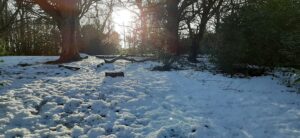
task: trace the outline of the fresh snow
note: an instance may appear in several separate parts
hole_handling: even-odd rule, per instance
[[[91,57],[82,61],[71,63],[65,65],[82,68],[77,71],[73,71],[53,65],[38,64],[49,60],[53,60],[58,57],[0,57],[5,62],[0,64],[0,137],[68,137],[93,138],[97,137],[106,138],[141,138],[148,137],[167,138],[234,137],[245,138],[258,137],[263,138],[270,137],[287,138],[300,137],[300,97],[293,88],[289,88],[281,84],[279,79],[269,76],[246,78],[230,78],[219,74],[215,75],[207,71],[197,71],[189,70],[162,72],[149,71],[150,69],[159,64],[154,62],[134,63],[122,61],[97,67],[103,60]],[[125,78],[112,78],[103,76],[105,71],[125,71]],[[16,65],[20,63],[36,63],[35,65],[23,67]]]

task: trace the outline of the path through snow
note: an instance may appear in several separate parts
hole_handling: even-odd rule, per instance
[[[279,84],[277,80],[269,76],[255,77],[250,79],[230,78],[219,75],[214,75],[208,72],[196,72],[191,70],[162,72],[149,71],[149,68],[158,64],[153,62],[139,63],[130,63],[123,61],[112,64],[106,64],[98,68],[96,66],[104,61],[91,57],[82,61],[67,65],[80,67],[80,71],[72,71],[62,68],[57,68],[57,65],[47,65],[39,64],[32,66],[22,67],[15,65],[21,62],[26,63],[40,62],[53,59],[56,57],[1,57],[5,62],[0,64],[0,137],[12,137],[16,136],[35,137],[89,137],[93,138],[99,136],[127,138],[134,137],[156,137],[160,138],[181,137],[197,138],[202,137],[280,137],[300,137],[300,96],[295,93],[287,92],[291,89]],[[125,71],[125,78],[104,78],[104,71]]]

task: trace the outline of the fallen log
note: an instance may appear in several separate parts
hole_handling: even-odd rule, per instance
[[[104,58],[105,63],[113,63],[117,61],[118,60],[124,60],[132,62],[139,62],[154,61],[158,59],[154,58],[148,58],[139,60],[132,58],[131,58],[124,56],[120,56],[116,57],[110,60],[105,59]],[[104,59],[103,58],[96,56],[98,58]]]
[[[63,65],[58,65],[58,67],[63,68],[64,68],[74,71],[80,70],[80,68],[79,67],[75,67]]]
[[[40,62],[36,62],[34,63],[29,64],[31,63],[21,63],[17,64],[17,66],[24,67],[33,66],[41,64],[44,64]]]
[[[104,65],[104,63],[101,63],[97,65],[97,69],[98,68]]]
[[[105,76],[108,77],[114,77],[112,78],[117,77],[124,77],[124,72],[105,72]]]
[[[34,64],[24,63],[20,63],[16,65],[23,67],[32,66]]]
[[[120,56],[116,57],[111,60],[104,59],[104,62],[107,63],[113,63],[117,61],[117,60],[124,59],[124,57],[123,56]]]
[[[118,57],[120,55],[96,55],[95,57],[102,59],[112,59]]]

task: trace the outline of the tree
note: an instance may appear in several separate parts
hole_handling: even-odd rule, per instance
[[[16,20],[18,13],[19,13],[23,3],[22,0],[16,0],[15,4],[14,2],[15,8],[16,6],[16,10],[15,11],[11,11],[11,8],[9,8],[9,4],[14,4],[11,2],[12,1],[6,0],[0,0],[0,16],[1,14],[0,19],[0,34],[1,34],[7,31],[14,22]]]
[[[62,48],[61,52],[60,57],[56,62],[66,62],[78,60],[80,59],[79,50],[79,49],[83,43],[82,42],[80,32],[80,18],[88,11],[90,6],[95,2],[98,0],[33,0],[34,3],[38,4],[40,8],[53,18],[52,19],[56,22],[56,23],[60,31],[62,42]]]
[[[77,33],[79,33],[77,29],[76,31],[76,26],[79,26],[77,21],[79,17],[80,13],[78,5],[79,4],[77,0],[58,0],[60,1],[52,0],[34,0],[35,3],[39,5],[42,10],[43,10],[52,17],[52,18],[57,24],[60,31],[61,36],[62,40],[62,48],[61,52],[60,57],[57,61],[58,62],[66,62],[78,60],[80,59],[80,57],[78,49],[78,44],[76,40]]]
[[[144,4],[142,0],[135,0],[135,2],[137,6],[140,11],[140,16],[141,32],[141,48],[140,48],[142,53],[145,52],[147,43],[147,19],[146,6],[145,8]]]
[[[98,2],[94,4],[94,5],[90,7],[91,12],[87,12],[86,16],[84,16],[88,19],[86,23],[82,28],[83,33],[82,34],[84,41],[84,48],[80,50],[82,52],[90,54],[91,53],[96,54],[100,54],[105,53],[104,48],[103,48],[99,51],[97,51],[90,49],[91,47],[89,40],[94,40],[93,44],[97,39],[97,44],[103,46],[104,43],[103,43],[106,38],[112,33],[113,29],[112,18],[112,14],[114,9],[115,3],[116,5],[115,0],[105,0],[107,1]],[[111,50],[107,49],[108,53],[113,50]]]
[[[179,16],[179,11],[178,6],[180,2],[179,0],[167,0],[166,3],[167,21],[166,27],[167,43],[167,47],[168,51],[172,53],[173,54],[178,54],[179,52],[179,38],[178,31],[180,19]]]
[[[167,13],[166,22],[166,31],[167,47],[168,51],[172,53],[173,54],[178,55],[180,54],[179,49],[180,49],[179,38],[179,25],[180,21],[182,21],[185,14],[186,14],[185,9],[196,2],[198,1],[196,0],[181,0],[183,1],[177,0],[166,0],[166,15]]]
[[[150,18],[152,17],[150,17],[153,12],[156,12],[153,10],[161,4],[161,2],[160,1],[152,0],[119,0],[119,2],[122,6],[122,7],[126,8],[137,16],[138,20],[138,21],[136,24],[134,32],[139,34],[138,40],[139,40],[138,47],[140,54],[143,54],[147,52],[148,49],[149,51],[149,34],[151,34],[147,31],[151,29],[149,29],[151,19]]]
[[[219,10],[224,1],[225,0],[201,0],[191,5],[191,7],[186,12],[191,14],[187,14],[185,18],[185,21],[188,27],[189,35],[189,36],[192,41],[191,48],[190,47],[189,61],[193,62],[197,62],[196,58],[199,50],[200,42],[202,41],[207,25],[208,22]],[[196,27],[191,27],[194,26]]]
[[[114,31],[105,33],[98,29],[96,25],[84,25],[82,28],[82,30],[83,40],[86,46],[86,47],[84,52],[91,55],[103,55],[108,54],[110,55],[115,54],[117,53],[120,46],[120,40],[119,35],[118,33]]]

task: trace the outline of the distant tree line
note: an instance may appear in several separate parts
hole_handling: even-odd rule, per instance
[[[65,62],[80,59],[79,52],[85,52],[91,54],[115,54],[118,50],[120,40],[119,36],[113,29],[112,15],[114,7],[122,7],[128,9],[136,15],[136,19],[130,26],[130,31],[125,34],[126,44],[128,48],[125,53],[138,55],[149,54],[158,54],[163,60],[165,64],[170,64],[183,54],[187,54],[189,62],[198,62],[197,55],[201,53],[210,55],[211,60],[216,64],[218,68],[226,72],[235,72],[236,68],[254,66],[267,68],[282,67],[292,67],[299,68],[300,62],[299,44],[300,4],[299,0],[59,0],[1,0],[0,3],[0,34],[1,54],[6,53],[17,55],[53,55],[60,54],[59,62]]]
[[[188,54],[188,60],[191,62],[197,62],[197,55],[200,53],[210,55],[211,60],[216,64],[218,68],[227,73],[233,73],[243,68],[249,68],[255,66],[260,68],[289,67],[300,68],[300,1],[296,0],[180,0],[176,1],[172,0],[158,1],[146,0],[148,1],[131,1],[140,9],[139,19],[141,23],[137,23],[135,32],[140,32],[140,37],[130,34],[128,43],[132,42],[133,49],[140,48],[144,50],[151,49],[152,53],[156,50],[163,51],[163,57],[170,58],[183,54]]]

